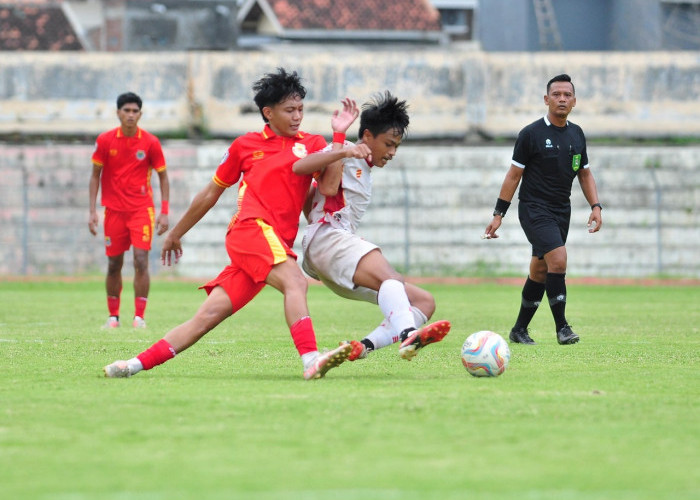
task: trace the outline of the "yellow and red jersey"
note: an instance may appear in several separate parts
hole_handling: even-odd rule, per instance
[[[128,137],[123,134],[121,126],[98,135],[92,158],[94,164],[102,167],[101,178],[101,205],[116,211],[133,211],[143,208],[153,206],[153,196],[151,182],[152,168],[159,172],[166,170],[166,164],[161,146],[157,137],[139,128],[134,136]]]
[[[232,143],[217,169],[213,179],[216,184],[226,189],[240,180],[238,196],[238,210],[232,221],[259,218],[276,229],[287,245],[292,246],[298,230],[299,217],[312,179],[312,175],[297,175],[292,170],[292,165],[299,159],[326,146],[326,140],[321,136],[300,132],[294,137],[277,136],[266,124],[262,132],[250,132],[238,138]]]

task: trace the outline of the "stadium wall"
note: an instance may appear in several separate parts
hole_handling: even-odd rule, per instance
[[[573,76],[577,89],[578,105],[573,116],[590,137],[635,138],[700,137],[700,52],[568,52],[498,53],[451,48],[399,47],[372,50],[335,46],[332,51],[320,46],[278,46],[265,51],[128,53],[68,53],[4,52],[0,64],[0,135],[92,136],[115,125],[114,111],[116,95],[130,89],[145,98],[143,126],[153,132],[184,137],[196,136],[229,138],[259,127],[259,113],[252,105],[251,82],[280,65],[300,72],[308,86],[305,126],[306,130],[328,130],[329,116],[346,94],[364,102],[373,92],[389,89],[411,103],[413,137],[428,139],[498,137],[512,138],[522,126],[544,112],[543,98],[545,84],[552,75],[566,71]]]
[[[381,245],[388,260],[409,275],[465,276],[491,274],[526,274],[529,260],[529,247],[518,224],[515,203],[507,215],[497,240],[479,239],[490,219],[493,206],[511,158],[512,143],[501,146],[438,146],[412,145],[409,139],[389,165],[373,174],[374,200],[360,230],[364,237]],[[604,208],[604,228],[597,234],[587,234],[586,223],[590,210],[576,182],[573,189],[573,209],[569,243],[569,276],[623,277],[674,276],[700,278],[700,234],[699,228],[700,192],[700,146],[670,147],[617,147],[590,145],[589,154]],[[91,237],[87,227],[91,145],[3,145],[0,164],[0,276],[21,275],[70,275],[106,272],[106,264],[101,237]],[[223,243],[226,227],[236,207],[236,189],[226,191],[217,205],[184,240],[184,258],[174,269],[163,268],[158,260],[162,237],[155,239],[152,266],[153,274],[206,278],[215,275],[228,261]],[[171,187],[171,225],[177,221],[195,195],[210,179],[229,143],[220,141],[197,144],[181,141],[164,141]],[[127,274],[132,273],[130,255],[124,268]],[[154,173],[153,186],[158,200],[158,180]]]

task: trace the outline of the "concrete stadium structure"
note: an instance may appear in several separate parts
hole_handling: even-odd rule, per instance
[[[511,156],[513,138],[520,128],[545,113],[542,98],[548,78],[563,71],[571,74],[576,84],[578,104],[571,116],[592,139],[700,137],[700,53],[690,52],[664,53],[490,53],[411,48],[410,57],[400,50],[364,51],[348,48],[329,51],[279,47],[277,52],[110,54],[5,53],[0,64],[0,135],[7,139],[0,147],[0,275],[94,273],[106,265],[101,243],[87,233],[87,188],[93,139],[99,132],[116,126],[115,97],[128,89],[144,97],[143,128],[164,135],[213,136],[217,141],[163,141],[171,177],[173,221],[180,215],[198,189],[208,181],[228,144],[236,135],[262,127],[259,113],[252,103],[251,82],[279,65],[300,71],[308,88],[304,130],[329,133],[329,116],[346,94],[361,101],[386,88],[411,102],[411,135],[389,167],[375,174],[375,199],[360,232],[383,247],[390,260],[409,274],[468,275],[482,273],[525,273],[529,251],[512,208],[497,241],[482,241],[479,237],[488,221]],[[576,184],[574,189],[569,271],[571,275],[636,276],[666,275],[700,277],[698,210],[700,203],[700,146],[604,146],[592,141],[589,154],[604,206],[604,230],[593,236],[584,230],[589,210]],[[176,274],[209,277],[227,261],[222,242],[225,228],[236,204],[233,190],[187,239],[184,259]],[[54,139],[61,136],[74,138],[69,144]],[[484,147],[483,137],[497,139]]]

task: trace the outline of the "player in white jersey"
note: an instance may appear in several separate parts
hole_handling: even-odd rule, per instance
[[[359,137],[357,144],[344,140],[347,129],[334,131],[333,142],[324,149],[296,162],[293,167],[295,171],[325,170],[326,185],[312,190],[305,211],[309,222],[302,241],[303,255],[302,267],[309,276],[319,280],[340,296],[378,304],[385,317],[384,321],[361,341],[351,341],[353,349],[348,359],[353,360],[366,357],[369,352],[401,341],[399,355],[410,361],[422,347],[443,339],[450,329],[448,320],[425,325],[435,310],[435,300],[430,293],[414,285],[405,283],[404,279],[388,262],[377,245],[367,241],[356,234],[359,223],[370,203],[372,186],[371,173],[373,168],[382,168],[393,158],[407,130],[409,122],[406,101],[400,101],[388,91],[364,105],[360,118]],[[331,177],[337,179],[337,183],[330,182]]]

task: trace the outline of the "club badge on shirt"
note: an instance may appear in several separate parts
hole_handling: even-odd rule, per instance
[[[296,143],[293,148],[292,151],[295,156],[301,159],[306,157],[308,153],[307,154],[306,146],[302,143]]]
[[[141,161],[146,158],[146,154],[144,150],[138,150],[136,153],[136,158],[140,161]]]

